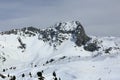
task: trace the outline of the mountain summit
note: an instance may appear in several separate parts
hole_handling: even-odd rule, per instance
[[[59,42],[60,43],[64,40],[71,38],[73,39],[78,46],[81,46],[83,44],[87,44],[85,43],[91,39],[86,35],[86,34],[83,27],[80,23],[79,21],[73,21],[71,22],[62,22],[58,23],[51,27],[43,30],[40,30],[40,39],[41,39],[45,41]]]

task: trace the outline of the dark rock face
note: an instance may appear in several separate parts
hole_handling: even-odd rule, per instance
[[[40,30],[36,28],[31,26],[32,27],[26,27],[21,29],[21,31],[26,32],[26,33],[29,32],[38,33],[39,31]]]
[[[105,53],[110,53],[110,52],[112,49],[112,47],[107,48],[109,49],[105,49]]]
[[[91,38],[87,36],[82,25],[78,22],[76,20],[77,27],[75,31],[76,41],[77,42],[75,42],[77,46],[85,45],[90,39]]]
[[[95,43],[90,43],[85,46],[84,47],[85,50],[88,51],[93,52],[99,49],[101,47],[97,47],[99,46]]]

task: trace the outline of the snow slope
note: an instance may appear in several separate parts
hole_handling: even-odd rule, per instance
[[[120,61],[119,63],[120,57],[120,38],[118,37],[97,37],[91,36],[91,40],[87,42],[87,44],[92,43],[96,43],[99,48],[98,50],[92,51],[85,50],[84,47],[86,45],[78,46],[76,45],[73,37],[72,34],[62,33],[58,33],[61,34],[62,38],[66,38],[60,43],[59,41],[55,41],[54,39],[55,37],[49,39],[53,39],[47,41],[46,38],[41,38],[42,34],[36,32],[34,36],[31,36],[21,31],[19,31],[19,34],[1,34],[0,37],[0,74],[1,74],[7,77],[4,79],[0,77],[0,80],[8,80],[11,78],[7,76],[8,74],[11,76],[15,75],[17,79],[15,80],[38,80],[37,72],[42,71],[43,71],[43,75],[45,78],[45,80],[53,80],[53,76],[52,74],[55,70],[58,79],[61,78],[61,80],[120,80],[120,75],[119,77],[120,69]],[[60,30],[66,31],[70,31],[75,29],[77,25],[73,22],[69,22],[65,23],[65,22],[61,24]],[[25,44],[25,48],[21,45],[18,39],[20,38],[23,45],[24,44]],[[32,76],[31,78],[29,74],[31,71]],[[22,77],[23,72],[25,75],[25,77]],[[55,32],[56,29],[52,27]],[[60,38],[57,39],[61,39],[61,36]],[[2,70],[6,69],[5,70],[5,71]]]

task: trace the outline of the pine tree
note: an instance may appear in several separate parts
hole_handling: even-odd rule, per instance
[[[54,79],[54,80],[58,80],[56,76]]]
[[[55,78],[56,76],[56,74],[54,70],[53,75]]]
[[[7,76],[9,77],[11,75],[8,74]]]
[[[42,76],[42,72],[37,72],[38,77],[41,77]]]
[[[53,80],[58,80],[56,76],[55,70],[53,73]]]
[[[22,77],[25,77],[25,74],[23,72]]]
[[[16,80],[16,76],[12,76],[10,80]]]
[[[16,76],[13,76],[13,80],[16,80]]]
[[[42,72],[37,72],[38,78],[40,80],[44,80],[44,77],[42,76]]]
[[[31,78],[32,76],[31,71],[29,74]]]
[[[3,69],[3,72],[5,72],[5,69]]]

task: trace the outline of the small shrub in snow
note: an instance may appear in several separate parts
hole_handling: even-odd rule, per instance
[[[29,76],[32,77],[31,71],[30,73],[29,71]]]
[[[56,61],[54,59],[50,59],[49,63],[50,62]]]
[[[16,80],[16,76],[12,76],[10,80]]]

